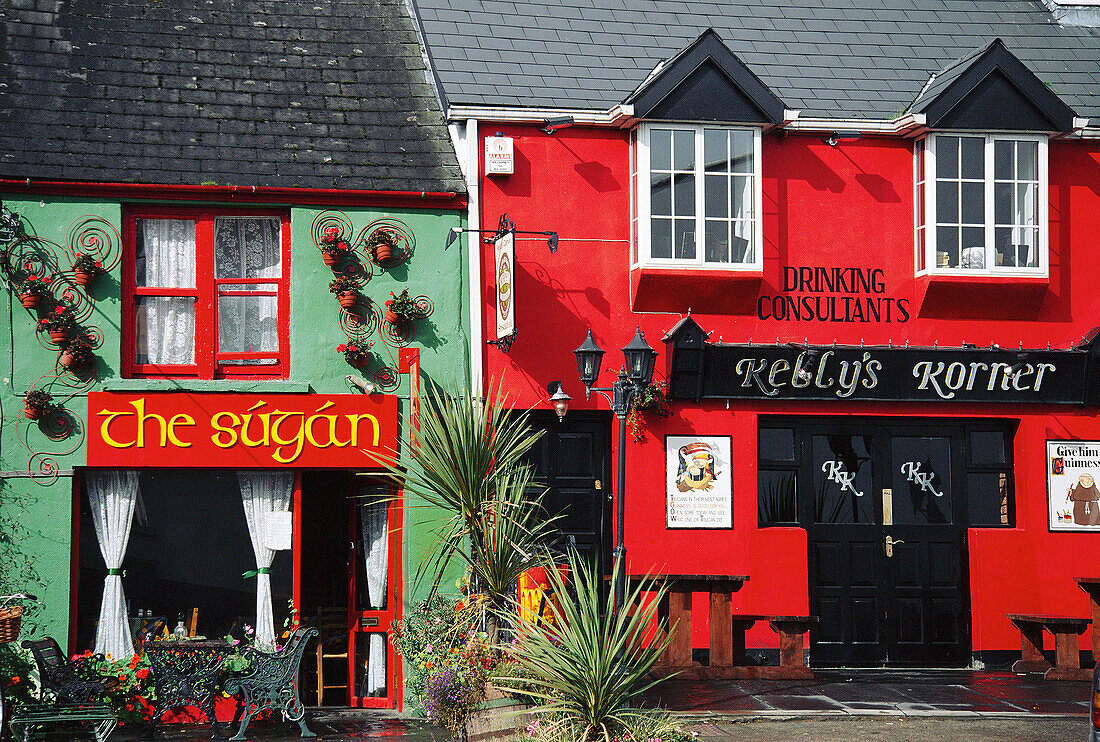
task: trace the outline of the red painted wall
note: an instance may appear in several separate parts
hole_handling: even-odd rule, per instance
[[[1100,294],[1093,285],[1100,272],[1100,144],[1058,140],[1050,144],[1050,279],[1039,286],[976,280],[931,282],[914,276],[913,155],[909,140],[869,137],[832,148],[815,136],[765,134],[763,145],[764,272],[738,314],[692,314],[714,341],[900,344],[959,346],[965,344],[1067,348],[1100,322]],[[674,403],[674,416],[651,426],[645,442],[627,449],[626,543],[633,572],[662,568],[670,572],[748,574],[752,579],[734,597],[735,606],[751,613],[805,613],[808,608],[805,534],[800,528],[757,528],[756,445],[757,414],[860,415],[1019,419],[1014,451],[1017,522],[1013,529],[973,529],[968,540],[974,650],[1019,649],[1019,639],[1004,613],[1027,612],[1087,616],[1088,602],[1071,578],[1100,571],[1100,540],[1091,534],[1049,534],[1046,520],[1045,439],[1100,439],[1097,415],[1065,406],[736,402]],[[480,132],[515,137],[515,174],[481,179],[481,225],[490,229],[505,212],[520,229],[558,231],[561,249],[552,256],[541,237],[516,241],[517,340],[507,355],[492,347],[483,349],[486,379],[504,378],[515,405],[546,407],[546,382],[559,378],[573,396],[572,409],[607,409],[600,397],[585,403],[572,355],[590,326],[597,343],[607,351],[601,385],[609,385],[636,324],[660,353],[657,376],[663,376],[667,357],[661,338],[682,314],[630,312],[630,152],[627,132],[572,127],[547,136],[535,128],[481,122]],[[760,320],[756,314],[756,296],[781,294],[783,266],[882,267],[887,296],[907,300],[908,322],[849,323]],[[664,528],[663,435],[689,432],[734,436],[733,530],[669,531]],[[492,254],[482,251],[484,336],[494,337]],[[758,646],[777,645],[765,626],[749,638]],[[697,626],[697,645],[706,645],[705,630]]]

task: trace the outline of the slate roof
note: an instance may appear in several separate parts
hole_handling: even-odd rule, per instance
[[[1000,37],[1015,55],[1079,115],[1100,120],[1100,28],[1063,25],[1037,0],[563,0],[414,0],[438,78],[448,104],[594,109],[603,111],[626,99],[660,61],[670,58],[712,26],[724,43],[788,105],[809,117],[891,119],[906,111],[932,74]]]
[[[54,180],[196,185],[205,183],[313,188],[459,192],[466,190],[426,67],[416,29],[402,0],[6,0],[0,11],[0,176]]]

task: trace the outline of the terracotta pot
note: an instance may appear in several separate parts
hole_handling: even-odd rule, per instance
[[[53,343],[61,343],[65,342],[70,338],[70,334],[69,330],[49,330],[48,333]]]
[[[378,243],[373,249],[374,260],[377,262],[384,262],[390,260],[392,256],[392,248],[387,243]]]
[[[36,293],[23,293],[19,295],[22,306],[29,309],[38,307],[42,297]]]
[[[79,357],[70,350],[66,350],[61,353],[59,360],[60,365],[66,368],[72,368],[80,365]]]
[[[81,286],[87,286],[92,278],[92,274],[86,271],[79,269],[75,269],[72,280],[74,284]]]
[[[387,306],[385,313],[384,320],[391,325],[395,325],[401,320],[400,316]]]
[[[333,253],[322,251],[322,259],[325,265],[329,266],[333,266],[337,264],[341,257],[341,253]]]
[[[367,356],[364,356],[354,360],[349,359],[348,362],[350,365],[356,368],[361,368],[365,367],[368,363],[369,359]]]
[[[350,308],[354,306],[357,300],[357,292],[353,291],[345,291],[337,294],[337,296],[339,303],[342,308]]]
[[[44,411],[44,409],[39,407],[29,405],[25,403],[23,411],[25,418],[32,420],[38,420]]]

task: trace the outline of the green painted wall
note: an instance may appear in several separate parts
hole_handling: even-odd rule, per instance
[[[47,605],[34,616],[42,629],[63,641],[68,631],[73,495],[72,469],[85,463],[83,443],[87,388],[65,391],[56,379],[51,390],[64,403],[76,425],[72,434],[57,442],[47,438],[39,424],[22,418],[22,397],[30,387],[47,385],[55,370],[56,351],[43,346],[35,336],[36,310],[24,310],[11,287],[3,293],[0,326],[7,347],[0,372],[0,471],[0,593],[22,590],[36,592]],[[422,384],[433,381],[450,388],[469,375],[467,257],[462,239],[446,250],[442,248],[449,228],[463,225],[463,212],[448,210],[401,211],[389,212],[373,209],[343,209],[355,232],[382,216],[406,222],[416,240],[413,257],[406,265],[377,273],[361,292],[380,303],[407,286],[411,295],[425,294],[434,301],[434,313],[419,323],[412,346],[421,348]],[[232,390],[337,393],[349,392],[344,375],[361,372],[348,366],[335,347],[346,340],[338,321],[338,304],[327,288],[333,271],[324,265],[310,235],[311,223],[322,209],[289,207],[291,218],[291,365],[287,382],[186,382],[181,386],[198,391]],[[99,275],[90,289],[96,305],[88,322],[102,331],[98,379],[90,389],[159,389],[179,387],[174,381],[120,379],[120,268],[116,266],[108,275]],[[22,197],[0,193],[3,205],[20,215],[27,232],[65,246],[70,227],[88,215],[100,216],[121,232],[121,206],[118,202]],[[410,580],[431,540],[430,514],[408,510],[404,530],[406,573]],[[61,472],[53,481],[18,475],[37,468],[47,455]],[[398,351],[376,341],[374,352],[396,368]],[[400,376],[401,416],[408,414],[408,376]],[[417,601],[420,592],[408,586],[406,604]],[[63,248],[58,250],[62,270],[71,266]]]

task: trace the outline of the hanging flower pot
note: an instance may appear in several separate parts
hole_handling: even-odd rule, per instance
[[[58,329],[54,330],[48,330],[48,333],[52,342],[59,344],[63,343],[69,340],[70,336],[70,331],[66,329]]]
[[[324,264],[331,267],[337,264],[342,256],[342,252],[338,252],[322,251],[322,259]]]
[[[347,291],[336,294],[341,307],[347,309],[353,308],[357,300],[357,294],[353,291]]]
[[[359,297],[358,293],[359,283],[354,279],[345,275],[339,275],[331,281],[329,285],[330,292],[336,296],[342,308],[349,309],[355,305]]]
[[[319,245],[321,251],[324,264],[331,267],[335,265],[342,259],[349,248],[348,243],[344,240],[338,227],[333,226],[326,229]]]
[[[43,390],[36,389],[32,389],[25,395],[23,413],[26,418],[32,420],[37,420],[50,409],[53,403],[53,398],[51,394]]]
[[[59,361],[60,365],[65,368],[71,368],[80,365],[77,356],[71,350],[67,349],[60,354]]]
[[[370,358],[368,350],[369,346],[365,347],[358,345],[352,341],[346,344],[342,343],[337,346],[337,351],[343,354],[347,363],[352,366],[357,368],[361,368],[368,365]]]
[[[36,293],[20,293],[19,295],[22,306],[28,309],[36,308],[39,304],[41,300],[41,296]]]
[[[45,330],[49,334],[51,341],[58,345],[68,341],[77,325],[76,320],[71,311],[65,306],[59,305],[39,320],[39,329]]]
[[[90,282],[92,278],[92,274],[80,269],[75,269],[73,276],[73,283],[80,286],[87,286]]]
[[[383,263],[391,260],[393,256],[394,251],[398,249],[397,241],[391,232],[383,228],[378,228],[369,235],[366,242],[366,248],[371,254],[375,263]]]
[[[19,284],[17,291],[18,291],[22,306],[29,309],[37,307],[41,301],[42,296],[48,292],[49,288],[47,282],[36,275],[30,275]]]
[[[390,302],[386,302],[386,308],[384,318],[385,322],[392,325],[397,324],[401,318],[390,306]]]
[[[102,270],[102,263],[89,254],[81,253],[77,253],[73,266],[73,275],[72,282],[77,285],[82,286],[87,286],[98,271]]]
[[[389,324],[394,325],[413,320],[421,314],[420,307],[413,298],[409,296],[407,288],[400,293],[395,295],[391,292],[391,299],[386,301],[385,320]]]

